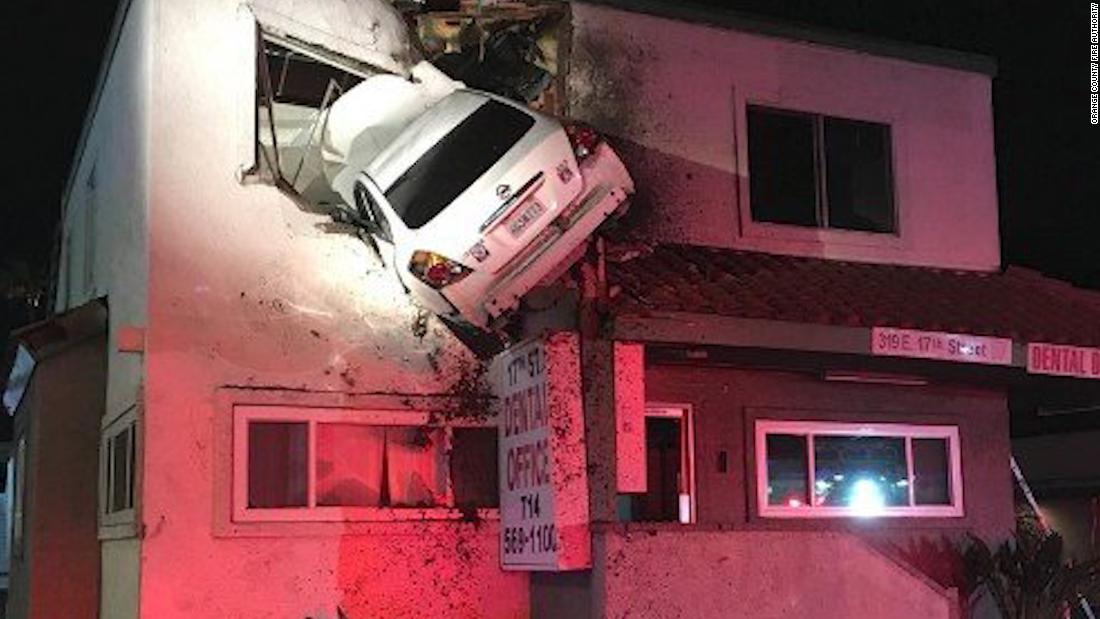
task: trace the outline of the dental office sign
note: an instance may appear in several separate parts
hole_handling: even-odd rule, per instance
[[[592,563],[588,522],[588,497],[582,396],[581,391],[579,341],[576,333],[562,332],[525,342],[502,353],[494,362],[493,375],[495,390],[501,406],[499,451],[501,510],[501,563],[504,570],[557,571],[589,568]]]
[[[1012,340],[1004,338],[884,327],[874,327],[872,331],[871,353],[877,355],[996,365],[1012,365]]]
[[[1027,367],[1028,373],[1083,378],[1100,379],[1100,348],[1091,348],[1042,343],[1029,343],[1027,353]]]

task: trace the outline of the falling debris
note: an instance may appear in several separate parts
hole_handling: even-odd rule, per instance
[[[552,113],[564,113],[564,87],[559,70],[567,41],[568,5],[560,2],[502,2],[488,6],[481,3],[461,3],[456,10],[428,12],[417,16],[417,37],[428,59],[452,77],[473,87],[529,104],[534,108]]]
[[[428,311],[419,308],[413,316],[411,327],[412,334],[419,340],[423,340],[428,331],[428,327],[430,315]]]

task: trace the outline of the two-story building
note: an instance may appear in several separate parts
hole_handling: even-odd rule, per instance
[[[303,203],[325,190],[298,178],[324,166],[285,147],[332,92],[378,70],[402,74],[408,34],[402,21],[364,2],[123,1],[65,194],[54,318],[31,332],[49,334],[57,355],[39,360],[17,414],[16,525],[47,520],[59,504],[34,463],[48,462],[35,419],[93,415],[100,434],[65,433],[75,453],[98,453],[99,503],[87,535],[67,542],[100,558],[69,569],[63,587],[38,567],[62,556],[33,526],[21,531],[12,566],[11,616],[194,617],[678,617],[955,617],[963,602],[923,542],[971,533],[998,540],[1013,530],[1008,393],[1026,375],[1028,343],[1100,345],[1100,297],[1000,263],[989,59],[654,3],[576,2],[565,5],[554,67],[563,82],[555,105],[609,135],[639,187],[630,213],[557,284],[557,301],[528,306],[522,325],[532,338],[550,330],[573,333],[584,424],[571,429],[587,491],[586,566],[558,573],[501,569],[497,434],[486,364],[411,303],[394,275],[353,232]],[[89,342],[101,342],[102,383],[65,391],[67,350],[87,355]],[[306,63],[313,82],[285,78]]]

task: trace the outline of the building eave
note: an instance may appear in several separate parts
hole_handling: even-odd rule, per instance
[[[800,23],[776,20],[732,10],[660,0],[579,0],[585,4],[600,5],[621,10],[767,36],[828,46],[923,64],[943,67],[995,77],[997,71],[997,61],[991,56],[917,44],[907,43]]]
[[[652,344],[671,344],[689,346],[716,346],[810,353],[871,356],[872,329],[865,327],[839,326],[761,319],[753,319],[710,314],[684,312],[652,311],[645,314],[620,314],[613,319],[612,336],[616,340],[635,341]],[[1026,369],[1026,346],[1014,341],[1011,368]]]
[[[64,221],[65,210],[88,139],[94,117],[98,110],[108,75],[121,38],[121,33],[130,9],[133,4],[133,0],[119,0],[110,32],[108,36],[104,55],[100,65],[90,98],[83,119],[79,137],[75,145],[66,181],[61,196],[61,221]]]

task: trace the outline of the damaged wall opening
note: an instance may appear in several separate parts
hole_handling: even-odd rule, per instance
[[[520,6],[482,7],[455,6],[455,10],[419,12],[405,15],[414,40],[408,54],[410,59],[422,55],[435,65],[424,69],[428,63],[409,64],[404,75],[351,58],[297,37],[279,34],[258,24],[255,29],[255,69],[254,136],[252,166],[244,175],[276,186],[324,212],[342,201],[331,185],[344,166],[360,167],[370,158],[349,161],[347,135],[336,136],[347,127],[329,128],[333,103],[365,80],[382,76],[385,85],[375,84],[348,106],[359,108],[343,115],[365,124],[355,130],[373,133],[373,137],[356,136],[351,141],[373,140],[378,143],[368,150],[377,153],[395,134],[394,127],[408,123],[419,113],[402,107],[421,107],[442,96],[441,89],[465,86],[504,96],[552,114],[562,114],[565,100],[561,67],[567,54],[567,7],[564,3],[546,2]]]
[[[331,105],[338,97],[370,75],[369,70],[348,59],[338,62],[310,49],[308,45],[272,36],[258,29],[256,42],[255,159],[256,164],[251,173],[263,181],[305,198],[313,204],[333,204],[340,201],[326,178],[321,148]]]

